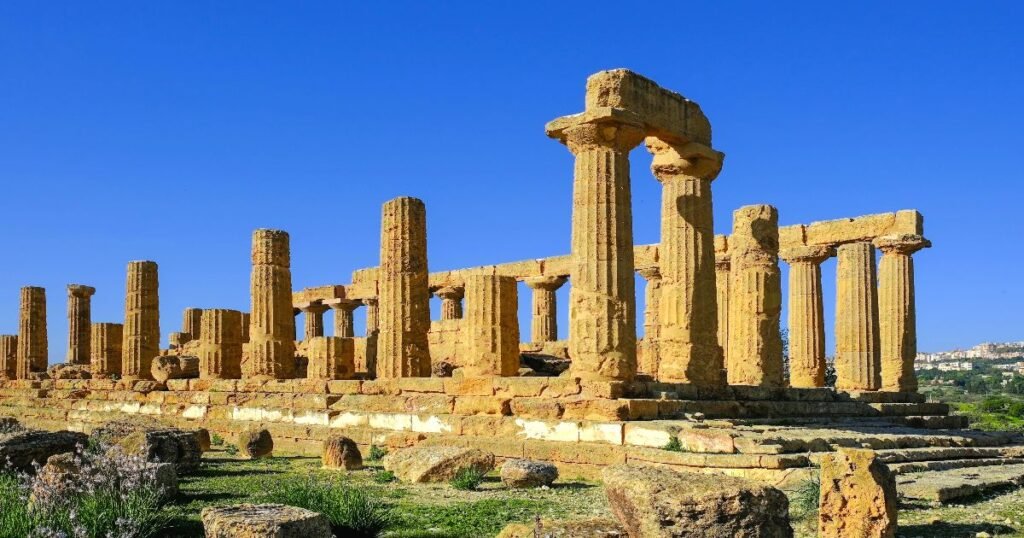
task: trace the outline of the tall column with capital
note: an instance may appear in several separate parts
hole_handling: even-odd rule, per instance
[[[297,307],[303,312],[305,321],[304,328],[304,340],[310,340],[324,335],[324,327],[323,316],[329,307],[321,302],[310,302]]]
[[[451,286],[447,286],[438,289],[433,293],[441,299],[441,320],[446,320],[459,319],[463,318],[463,309],[462,300],[465,292],[462,288]]]
[[[645,133],[643,126],[627,112],[614,109],[601,109],[558,119],[547,125],[548,135],[558,139],[575,155],[571,244],[571,285],[569,312],[569,353],[572,359],[571,375],[590,380],[631,380],[636,374],[636,316],[629,152],[643,140]]]
[[[877,390],[881,387],[879,325],[875,252],[871,242],[858,242],[839,246],[837,250],[837,294],[835,328],[836,347],[835,362],[837,377],[836,389],[854,391]]]
[[[661,286],[659,345],[661,362],[658,367],[658,380],[689,383],[701,386],[714,386],[722,384],[724,366],[721,349],[717,341],[717,305],[714,262],[714,240],[711,184],[721,170],[723,154],[699,143],[673,144],[654,137],[647,137],[646,144],[653,157],[652,172],[662,185],[661,236],[659,255]]]
[[[125,317],[122,349],[123,357],[122,374],[125,379],[152,379],[151,366],[152,360],[159,354],[160,346],[158,266],[154,261],[133,261],[128,263],[126,285]]]
[[[833,248],[826,246],[805,246],[784,250],[780,255],[789,265],[789,298],[788,309],[790,385],[798,388],[821,387],[825,386],[825,343],[823,302],[820,264],[833,255]]]
[[[644,336],[638,343],[638,358],[637,371],[658,379],[659,354],[659,325],[661,289],[661,275],[658,267],[647,267],[636,270],[645,281],[645,309],[643,318]]]
[[[350,338],[354,337],[354,310],[363,304],[358,300],[341,299],[333,299],[324,303],[333,310],[334,320],[334,329],[333,336],[340,338]]]
[[[778,263],[778,214],[776,208],[769,205],[753,205],[739,208],[734,213],[733,229],[729,247],[731,261],[728,380],[729,384],[769,387],[784,387],[781,332],[780,327],[781,305],[781,278]]]
[[[251,314],[249,332],[249,360],[242,373],[243,377],[261,379],[289,379],[294,377],[295,363],[295,323],[292,300],[292,287],[290,265],[290,239],[288,233],[280,230],[260,229],[253,232],[251,258]]]
[[[41,287],[27,286],[20,289],[19,332],[17,341],[18,351],[16,369],[16,375],[18,379],[28,379],[30,373],[45,372],[48,366],[48,342],[46,318],[46,298],[45,289]]]
[[[67,287],[68,297],[68,328],[69,340],[67,358],[67,362],[71,364],[86,365],[90,364],[91,312],[91,297],[96,291],[94,287],[70,283]]]
[[[914,369],[914,361],[917,351],[913,253],[931,246],[931,242],[919,235],[880,236],[873,243],[882,253],[878,274],[881,377],[881,390],[899,392],[917,392],[918,385]]]
[[[536,343],[556,341],[558,337],[557,320],[557,305],[556,292],[568,279],[564,276],[542,276],[540,277],[532,277],[524,279],[524,283],[532,289],[531,307],[532,311],[531,324],[531,341]]]
[[[718,315],[717,340],[722,349],[723,359],[723,364],[728,364],[729,318],[730,298],[730,281],[731,259],[728,253],[716,254],[715,263],[716,293],[716,302]]]

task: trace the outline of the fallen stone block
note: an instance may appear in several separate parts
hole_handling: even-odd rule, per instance
[[[205,508],[201,514],[206,538],[331,538],[332,534],[328,520],[323,515],[305,509],[277,504],[265,504],[261,505],[244,504],[233,506],[214,508]]]
[[[819,537],[824,538],[894,538],[897,525],[897,493],[895,476],[873,451],[861,449],[840,449],[836,453],[826,456],[821,463],[821,491],[819,509]]]
[[[169,428],[159,430],[139,431],[121,440],[116,446],[128,454],[139,454],[145,457],[146,461],[154,463],[169,463],[174,465],[176,470],[180,474],[186,474],[198,470],[202,453],[197,436],[195,431],[189,431]]]
[[[466,468],[473,468],[483,473],[491,471],[495,464],[493,455],[478,449],[456,447],[418,446],[400,450],[389,455],[384,460],[385,470],[392,471],[399,480],[412,483],[445,482],[454,478],[459,471]]]
[[[250,459],[271,458],[273,454],[274,445],[272,437],[269,431],[265,429],[252,430],[247,430],[239,436],[238,448],[242,456]]]
[[[558,470],[556,466],[550,463],[519,459],[512,459],[506,461],[502,466],[500,471],[501,481],[510,488],[535,488],[543,486],[550,486],[558,477]]]
[[[197,357],[183,356],[160,356],[153,359],[151,367],[151,373],[154,380],[158,383],[165,383],[169,380],[178,379],[190,379],[199,377],[199,360]]]
[[[13,470],[24,472],[34,472],[33,464],[44,465],[51,456],[74,451],[77,446],[86,444],[88,437],[82,433],[66,431],[51,432],[41,431],[25,431],[9,434],[0,435],[0,462],[7,462]]]
[[[332,436],[325,441],[322,450],[322,466],[327,469],[359,470],[363,468],[363,463],[361,454],[355,441],[347,437],[338,435],[339,436]]]
[[[594,518],[593,519],[562,521],[541,520],[533,523],[513,523],[508,525],[498,534],[496,538],[535,538],[539,536],[545,538],[627,538],[626,532],[616,520],[609,518]]]

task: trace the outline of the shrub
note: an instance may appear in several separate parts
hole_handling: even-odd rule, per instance
[[[816,476],[801,482],[791,495],[791,506],[795,515],[799,517],[815,513],[818,509],[820,493],[820,477]]]
[[[368,461],[378,461],[384,458],[388,454],[388,450],[386,448],[375,446],[377,445],[371,445],[368,452]]]
[[[1006,412],[1011,402],[1007,398],[999,396],[990,396],[981,401],[978,406],[978,409],[983,412],[993,413]]]
[[[398,479],[392,471],[379,471],[373,475],[373,480],[378,483],[384,484],[393,482]]]
[[[484,477],[484,473],[473,467],[467,467],[459,470],[454,477],[449,482],[452,487],[459,490],[470,491],[477,490]]]
[[[1015,418],[1024,418],[1024,402],[1016,401],[1009,405],[1007,412],[1008,415]]]
[[[664,450],[676,452],[682,452],[683,448],[680,441],[678,437],[673,436],[667,444],[663,448]]]
[[[216,446],[221,446],[225,444],[223,437],[216,433],[211,434],[211,445]]]
[[[304,508],[323,514],[330,522],[333,533],[337,536],[368,538],[376,537],[396,523],[396,519],[390,509],[377,499],[364,492],[334,481],[310,475],[305,477],[294,477],[283,480],[275,479],[274,485],[266,496],[266,501]]]
[[[239,450],[237,446],[233,445],[229,445],[225,447],[224,451],[230,456],[236,456],[239,452]]]

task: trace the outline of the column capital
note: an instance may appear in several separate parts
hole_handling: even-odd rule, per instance
[[[835,247],[828,245],[811,245],[794,247],[781,250],[779,254],[780,258],[790,265],[797,263],[807,263],[818,264],[835,255]]]
[[[322,304],[331,309],[351,311],[361,306],[363,304],[360,300],[344,299],[330,299],[328,300],[324,300]]]
[[[296,308],[304,313],[312,313],[317,314],[322,313],[327,311],[330,307],[322,302],[318,301],[312,301],[314,302],[301,303],[296,305]]]
[[[607,107],[601,107],[578,114],[558,118],[548,123],[545,127],[547,135],[560,141],[574,154],[589,149],[600,147],[621,151],[629,151],[641,143],[646,135],[644,125],[634,113],[625,110]]]
[[[364,306],[369,307],[374,307],[378,305],[378,300],[375,296],[371,298],[364,298],[359,300]]]
[[[636,272],[642,276],[645,280],[649,282],[653,281],[657,281],[661,279],[660,267],[656,266],[646,266],[648,267],[637,268]]]
[[[662,182],[682,176],[713,181],[719,174],[723,165],[724,153],[715,150],[706,145],[694,142],[682,143],[670,143],[656,137],[646,137],[645,142],[648,150],[653,156],[651,168],[652,172],[657,179]]]
[[[523,282],[532,289],[541,289],[549,291],[555,291],[566,283],[568,276],[541,276],[539,277],[531,277],[523,279]]]
[[[78,284],[69,284],[67,287],[68,297],[73,297],[71,296],[86,298],[90,297],[97,291],[94,287]]]
[[[464,287],[450,286],[446,286],[433,290],[433,294],[442,299],[453,300],[460,300],[464,297],[465,291]]]
[[[922,236],[913,234],[898,234],[878,237],[873,240],[873,245],[884,253],[912,254],[924,248],[929,248],[932,246],[931,241],[926,239]]]

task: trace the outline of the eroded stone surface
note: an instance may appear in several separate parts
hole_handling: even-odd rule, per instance
[[[335,435],[328,438],[324,443],[321,459],[324,468],[332,469],[355,470],[362,469],[363,465],[362,456],[356,443],[351,438],[339,435]]]
[[[25,472],[33,472],[33,463],[44,465],[50,457],[57,454],[72,452],[80,445],[84,446],[88,438],[84,433],[65,431],[51,432],[39,431],[23,431],[7,434],[0,433],[0,461],[7,462],[15,470]]]
[[[550,486],[558,477],[558,470],[556,466],[550,463],[520,459],[509,459],[501,466],[500,475],[502,483],[511,488],[534,488],[544,486]]]
[[[234,506],[202,509],[201,517],[207,538],[331,538],[332,534],[328,520],[323,515],[305,509],[277,504],[265,504],[261,505],[243,504]]]
[[[827,455],[821,462],[821,489],[819,509],[819,536],[823,538],[894,538],[897,525],[897,495],[895,478],[886,465],[878,459],[872,450],[841,449],[836,453]]]
[[[271,433],[265,429],[251,429],[243,432],[239,435],[238,446],[241,456],[251,459],[257,459],[269,457],[273,456],[274,445]]]
[[[495,467],[494,455],[477,449],[454,447],[416,446],[397,451],[387,456],[384,461],[385,469],[393,472],[399,480],[412,483],[443,482],[451,480],[463,468],[474,468],[484,473],[491,471]]]
[[[591,518],[593,519],[573,520],[566,521],[542,519],[531,524],[512,523],[507,526],[498,534],[496,538],[535,538],[539,536],[545,538],[627,538],[626,532],[616,520],[609,518]]]

